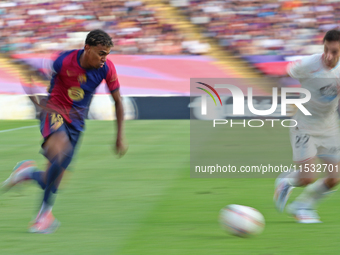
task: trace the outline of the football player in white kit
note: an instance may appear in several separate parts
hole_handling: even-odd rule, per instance
[[[299,80],[301,87],[310,91],[312,99],[303,105],[312,115],[305,115],[300,110],[295,114],[294,118],[297,122],[297,126],[290,129],[290,139],[293,151],[293,159],[297,166],[295,170],[287,174],[282,174],[276,179],[274,199],[277,209],[281,212],[283,212],[290,194],[294,187],[306,187],[298,198],[288,206],[287,211],[294,216],[299,223],[319,223],[321,222],[315,209],[318,202],[338,184],[339,171],[338,166],[340,151],[340,137],[338,108],[339,94],[340,63],[339,59],[340,55],[340,31],[334,30],[330,30],[326,34],[323,40],[324,46],[324,50],[323,54],[316,54],[291,63],[287,66],[287,72],[291,77]],[[325,178],[315,181],[318,172],[327,174]],[[321,161],[317,161],[318,157]]]

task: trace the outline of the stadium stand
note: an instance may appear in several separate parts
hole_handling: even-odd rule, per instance
[[[0,13],[1,17],[0,28],[1,37],[0,42],[0,51],[4,53],[41,53],[82,47],[84,36],[89,30],[98,28],[105,29],[114,39],[115,46],[112,53],[117,54],[177,55],[186,54],[197,55],[208,54],[217,59],[216,63],[224,69],[227,65],[228,72],[233,71],[236,76],[251,76],[255,73],[237,58],[228,54],[220,47],[209,39],[202,36],[196,26],[187,21],[186,17],[177,14],[177,10],[167,3],[160,1],[124,1],[100,0],[96,1],[80,0],[52,1],[40,0],[18,0],[0,3]]]
[[[124,1],[120,0],[112,1],[103,0],[95,1],[33,1],[18,1],[6,2],[0,3],[0,13],[1,17],[0,32],[1,33],[0,48],[2,52],[28,52],[32,53],[41,52],[48,52],[52,50],[62,50],[82,47],[84,38],[84,34],[93,29],[105,29],[114,39],[115,46],[113,54],[158,54],[175,55],[188,53],[182,45],[184,37],[169,24],[162,22],[155,17],[155,11],[148,7],[142,1]]]
[[[285,68],[287,60],[287,56],[307,55],[317,53],[323,50],[322,41],[324,34],[327,30],[340,28],[338,27],[340,7],[339,0],[317,0],[313,1],[299,0],[278,1],[266,0],[259,1],[253,0],[244,0],[240,1],[230,0],[217,1],[205,0],[170,0],[169,3],[179,9],[192,23],[202,27],[204,35],[210,38],[215,38],[222,47],[235,55],[239,55],[260,70],[264,74],[272,76],[280,76],[285,73]]]

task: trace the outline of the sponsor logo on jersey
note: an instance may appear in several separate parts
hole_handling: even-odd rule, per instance
[[[84,97],[84,90],[82,88],[78,87],[72,87],[68,89],[68,94],[69,98],[75,101],[81,101]]]
[[[81,84],[85,84],[87,82],[87,78],[85,74],[79,74],[77,80],[78,78],[78,82]]]
[[[325,86],[320,89],[321,98],[321,101],[326,102],[330,102],[334,100],[337,96],[338,91],[337,90],[337,85],[333,84],[330,84]]]

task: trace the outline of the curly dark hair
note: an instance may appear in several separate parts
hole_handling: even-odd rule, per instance
[[[96,46],[100,44],[101,45],[109,47],[113,47],[113,44],[112,39],[107,33],[102,30],[98,29],[94,30],[92,30],[87,36],[85,42],[85,44],[92,46]]]
[[[333,41],[337,41],[340,42],[340,31],[336,30],[329,30],[326,34],[323,39],[323,42],[327,41],[329,42]]]

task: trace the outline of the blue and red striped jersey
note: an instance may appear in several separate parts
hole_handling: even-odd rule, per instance
[[[61,53],[59,57],[53,62],[53,74],[49,91],[49,97],[47,102],[47,106],[62,115],[65,121],[70,124],[76,129],[80,131],[83,130],[85,114],[93,94],[102,81],[105,79],[108,88],[111,93],[120,88],[120,86],[114,64],[108,59],[106,61],[103,67],[98,69],[85,69],[80,66],[79,59],[84,50],[74,50]]]

